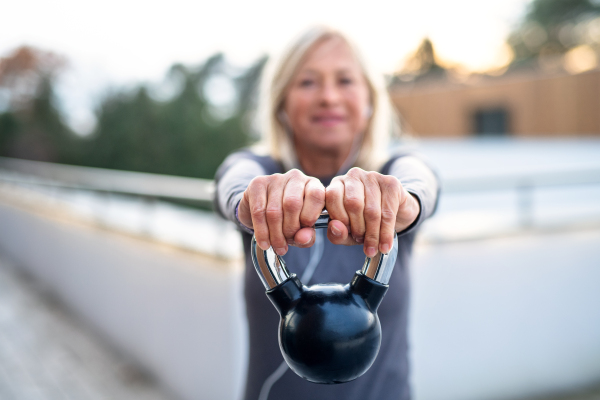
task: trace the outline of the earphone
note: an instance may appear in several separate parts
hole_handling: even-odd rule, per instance
[[[281,109],[277,114],[277,118],[286,131],[290,137],[293,135],[290,123],[289,122],[289,118],[285,110]]]
[[[277,117],[280,123],[285,126],[289,126],[289,119],[285,110],[281,109],[277,114]]]

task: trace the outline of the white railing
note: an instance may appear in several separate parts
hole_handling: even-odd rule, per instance
[[[207,203],[211,201],[214,191],[214,184],[212,180],[145,173],[65,165],[0,157],[0,181],[22,184],[28,184],[131,195],[151,199],[159,198],[188,200]],[[445,175],[442,180],[443,195],[450,195],[499,191],[514,191],[517,195],[516,207],[520,226],[525,227],[533,225],[535,204],[534,193],[537,189],[555,187],[583,185],[600,185],[600,163],[593,164],[558,166],[552,168],[505,171],[494,173],[476,171],[454,175]]]
[[[34,184],[49,186],[124,194],[147,197],[166,198],[207,202],[211,201],[214,190],[214,185],[212,180],[135,172],[57,164],[44,162],[5,158],[0,157],[0,169],[18,174],[0,174],[0,180],[8,182]]]
[[[516,209],[520,227],[531,227],[534,223],[535,200],[534,195],[536,190],[557,187],[563,187],[600,184],[600,163],[591,164],[556,166],[552,168],[532,168],[525,170],[516,170],[493,173],[487,172],[475,172],[446,176],[443,180],[443,193],[451,195],[456,194],[477,193],[499,191],[511,191],[517,194]]]

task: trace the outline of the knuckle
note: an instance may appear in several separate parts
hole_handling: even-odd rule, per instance
[[[399,186],[400,184],[400,182],[397,177],[396,177],[392,175],[388,175],[384,176],[386,182],[391,186]]]
[[[286,241],[284,237],[281,237],[277,236],[275,237],[271,237],[271,244],[273,248],[280,248],[285,247]]]
[[[286,196],[283,200],[283,208],[285,211],[292,212],[299,212],[302,208],[303,203],[303,199],[299,196],[295,195],[290,195],[292,196]]]
[[[314,216],[313,219],[306,215],[301,215],[300,218],[300,226],[307,227],[313,226],[316,221],[317,217],[318,216]]]
[[[368,172],[366,176],[366,181],[372,186],[376,186],[380,185],[380,180],[381,174],[380,174],[377,172]]]
[[[379,233],[379,239],[381,242],[385,242],[390,241],[393,239],[393,235],[391,231],[387,230],[381,230]]]
[[[377,234],[368,233],[368,231],[365,235],[364,241],[367,246],[370,246],[377,247],[379,243],[379,238]]]
[[[349,211],[354,212],[359,212],[363,210],[364,206],[362,199],[359,198],[355,196],[349,196],[345,198],[344,203],[345,208]]]
[[[298,229],[288,228],[287,228],[283,230],[283,234],[286,239],[293,239],[295,234],[296,233]]]
[[[380,218],[381,214],[381,212],[379,208],[375,206],[370,205],[370,206],[365,207],[364,212],[365,218],[371,220],[376,220]]]
[[[365,235],[366,229],[364,226],[362,227],[350,225],[350,230],[353,236],[357,238],[360,237],[364,237]]]
[[[280,219],[282,215],[282,211],[280,207],[276,206],[268,206],[266,209],[265,213],[267,217],[267,219],[272,220],[276,220]]]
[[[320,203],[324,201],[326,197],[326,195],[325,191],[321,190],[320,188],[312,187],[308,187],[305,194],[305,197],[309,200]]]
[[[399,181],[396,177],[392,176],[385,176],[383,180],[383,185],[389,190],[395,192],[399,191],[400,187],[400,185]]]
[[[388,255],[389,253],[393,246],[394,245],[389,242],[392,242],[393,239],[391,235],[387,235],[381,235],[379,239],[379,244],[384,245],[384,244],[388,244]]]
[[[265,185],[267,177],[265,176],[256,176],[258,177],[254,177],[250,182],[248,186],[248,188],[253,188],[266,186]]]
[[[295,168],[290,170],[284,175],[286,175],[292,179],[296,178],[299,178],[305,176],[301,171]]]
[[[379,180],[379,179],[382,175],[379,173],[375,171],[370,171],[365,173],[368,179],[373,180]]]
[[[265,208],[264,206],[255,204],[250,207],[250,212],[253,217],[257,217],[262,216],[265,212]]]
[[[325,192],[325,198],[327,202],[330,202],[335,201],[341,198],[341,191],[335,188],[329,188],[329,186]]]
[[[362,175],[365,171],[362,169],[358,167],[353,167],[348,171],[348,175],[353,177],[357,177]]]
[[[282,176],[281,174],[277,173],[276,173],[269,176],[264,176],[263,179],[263,183],[265,186],[269,186],[275,184],[277,184],[280,180]]]
[[[386,223],[394,222],[396,218],[396,213],[391,210],[389,210],[385,209],[381,211],[381,220]]]

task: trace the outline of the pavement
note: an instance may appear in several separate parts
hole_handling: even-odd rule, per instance
[[[89,325],[71,312],[45,288],[0,254],[0,400],[176,400],[175,396],[159,386],[155,379],[110,345]],[[600,400],[600,387],[569,394],[541,397],[531,400]]]
[[[83,321],[73,314],[37,282],[25,274],[0,255],[0,399],[7,400],[175,400],[156,381],[106,342]]]

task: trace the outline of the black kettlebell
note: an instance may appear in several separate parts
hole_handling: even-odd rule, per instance
[[[258,247],[254,236],[251,245],[252,259],[257,272],[267,290],[266,294],[281,316],[279,327],[279,344],[283,357],[291,369],[301,377],[315,383],[331,384],[348,382],[359,377],[369,369],[378,354],[381,341],[381,327],[376,311],[388,288],[388,283],[397,257],[398,241],[394,234],[394,245],[388,254],[377,253],[373,258],[366,258],[362,269],[356,272],[350,284],[327,283],[305,286],[295,274],[290,274],[283,259],[271,249],[264,251]],[[324,210],[314,228],[327,228],[329,215]]]

